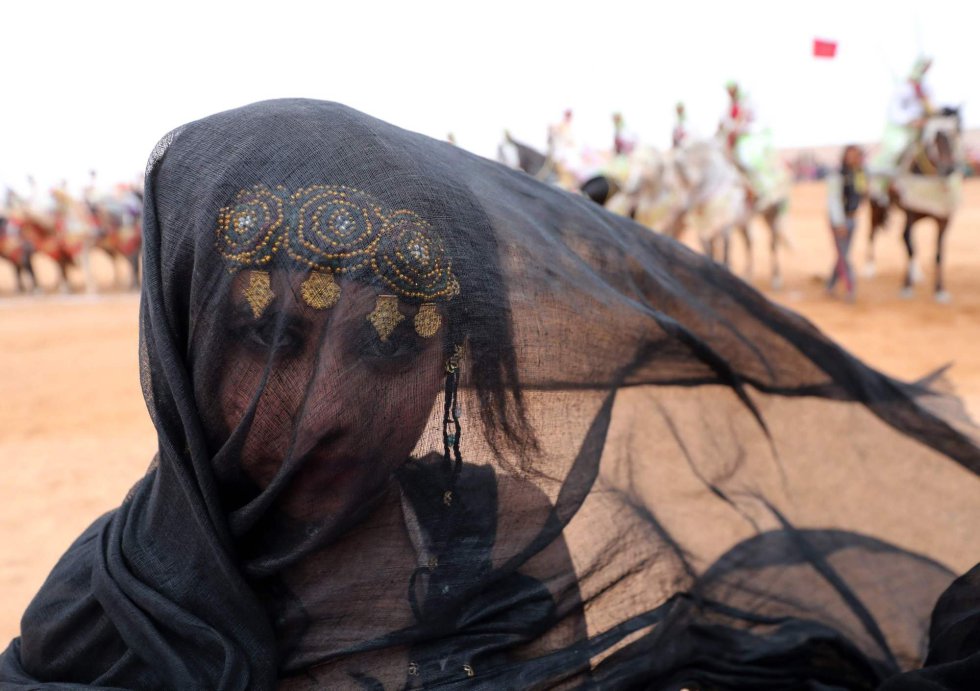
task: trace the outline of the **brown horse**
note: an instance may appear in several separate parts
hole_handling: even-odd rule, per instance
[[[962,148],[960,142],[961,124],[958,110],[949,108],[927,120],[918,139],[902,157],[898,174],[888,184],[888,204],[883,204],[872,196],[869,200],[871,211],[871,229],[869,241],[869,261],[873,263],[873,244],[875,237],[887,222],[891,208],[895,207],[905,213],[903,239],[908,256],[908,263],[903,281],[902,297],[912,297],[915,282],[919,280],[913,237],[913,227],[920,220],[930,218],[936,222],[937,236],[934,276],[935,299],[939,302],[948,302],[951,296],[945,289],[943,266],[944,239],[951,219],[959,203],[961,179]]]
[[[37,283],[31,262],[31,258],[34,250],[31,244],[18,234],[14,233],[6,216],[0,216],[0,258],[10,263],[14,269],[17,291],[23,293],[27,291],[28,287],[25,277],[30,277],[30,286],[36,290]]]
[[[7,223],[14,225],[19,232],[19,236],[33,249],[32,256],[38,254],[46,255],[56,263],[59,269],[61,289],[65,292],[70,291],[71,285],[68,274],[68,269],[77,265],[76,260],[82,249],[82,241],[70,239],[64,229],[63,218],[57,213],[52,217],[39,214],[25,207],[11,210]]]
[[[141,245],[141,212],[142,196],[138,190],[131,188],[125,188],[115,195],[86,203],[94,221],[94,233],[89,250],[93,248],[101,249],[112,259],[116,285],[120,285],[118,270],[118,259],[124,259],[130,267],[130,287],[136,290],[139,286],[139,260]]]

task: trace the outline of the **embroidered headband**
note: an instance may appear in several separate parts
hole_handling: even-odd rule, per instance
[[[233,205],[223,207],[218,213],[217,250],[233,264],[251,270],[244,295],[257,319],[274,299],[269,273],[263,270],[279,255],[310,271],[300,290],[305,303],[315,309],[329,309],[338,302],[342,290],[333,277],[339,273],[350,277],[375,276],[395,295],[379,295],[375,310],[367,317],[385,342],[404,317],[398,309],[399,297],[421,302],[413,324],[424,339],[436,335],[442,322],[434,300],[449,301],[459,293],[459,285],[443,246],[429,223],[410,210],[385,211],[378,201],[365,192],[344,186],[312,185],[290,194],[282,185],[272,189],[261,184],[238,192]]]

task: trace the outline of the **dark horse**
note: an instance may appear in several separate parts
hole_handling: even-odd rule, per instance
[[[921,135],[901,157],[897,174],[888,184],[888,201],[884,204],[873,196],[869,198],[871,213],[871,228],[869,240],[869,261],[873,262],[873,244],[875,237],[888,220],[891,208],[896,207],[905,213],[903,238],[909,258],[902,289],[903,296],[911,296],[914,283],[918,281],[912,228],[920,219],[931,218],[937,222],[937,240],[935,260],[935,299],[941,303],[951,299],[945,289],[943,271],[943,250],[945,233],[959,200],[961,151],[960,142],[961,123],[958,109],[946,108],[925,122]]]
[[[509,132],[505,132],[504,141],[498,148],[498,159],[502,162],[525,172],[540,179],[547,179],[551,172],[551,166],[547,156],[528,145],[514,139]]]

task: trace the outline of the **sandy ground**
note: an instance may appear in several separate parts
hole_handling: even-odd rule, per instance
[[[12,277],[6,266],[0,268],[0,505],[0,649],[18,632],[20,615],[54,564],[78,533],[103,512],[117,505],[145,470],[154,451],[155,436],[143,402],[138,381],[137,332],[138,298],[134,295],[11,297]],[[952,304],[937,305],[924,285],[913,300],[900,300],[898,292],[905,261],[897,226],[879,241],[879,276],[861,282],[858,302],[852,306],[823,295],[822,280],[832,262],[832,248],[824,218],[824,190],[820,184],[802,185],[794,191],[788,227],[795,247],[784,255],[785,288],[771,297],[802,313],[867,362],[898,377],[915,378],[951,362],[950,379],[976,419],[980,415],[980,181],[966,185],[964,206],[949,233],[947,287],[953,294]],[[934,256],[935,229],[925,221],[916,231],[923,258]],[[763,288],[769,264],[760,227],[755,280]],[[862,223],[854,258],[864,257],[866,223]],[[53,267],[41,267],[41,283],[53,286]],[[111,273],[108,263],[99,257],[97,272],[106,279]]]

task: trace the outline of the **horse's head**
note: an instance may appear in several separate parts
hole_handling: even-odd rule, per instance
[[[630,156],[629,173],[622,190],[627,194],[634,197],[638,195],[657,195],[664,185],[665,163],[665,154],[651,147],[637,147]]]
[[[947,176],[956,171],[964,160],[961,143],[961,117],[958,108],[945,108],[928,119],[923,128],[921,138],[923,154],[927,160],[919,162],[916,166],[920,172]]]

